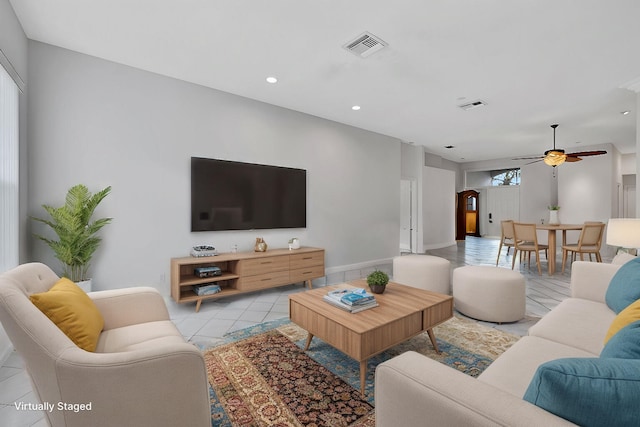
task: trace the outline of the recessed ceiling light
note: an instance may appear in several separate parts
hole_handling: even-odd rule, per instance
[[[452,145],[448,145],[443,148],[452,149],[455,147]]]
[[[362,108],[358,105],[355,105],[351,107],[353,109],[351,110],[357,111],[361,109]]]
[[[266,78],[266,81],[269,83],[277,83],[278,79],[276,77],[270,76]]]
[[[627,115],[631,113],[629,112],[631,111],[627,110],[620,113],[623,115]]]

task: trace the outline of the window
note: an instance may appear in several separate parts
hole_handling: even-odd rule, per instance
[[[517,185],[521,184],[520,183],[520,169],[518,168],[516,169],[512,169],[496,171],[491,171],[492,186]]]
[[[0,273],[19,265],[19,195],[18,180],[19,176],[18,111],[18,103],[19,95],[18,88],[4,68],[0,64],[0,237]]]

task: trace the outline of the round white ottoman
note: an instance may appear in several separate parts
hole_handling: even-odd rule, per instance
[[[490,266],[463,266],[455,269],[453,273],[453,294],[455,307],[460,313],[475,319],[498,323],[518,321],[525,316],[526,308],[526,293],[524,276],[518,272],[508,269]]]
[[[451,291],[451,272],[450,261],[439,257],[427,255],[406,255],[393,258],[393,281],[402,284],[443,294],[449,295]]]

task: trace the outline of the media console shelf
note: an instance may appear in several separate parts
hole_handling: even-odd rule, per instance
[[[171,259],[171,296],[178,303],[196,302],[196,312],[198,312],[203,300],[213,299],[301,282],[306,282],[308,288],[312,289],[312,279],[324,277],[324,249],[308,247],[304,247],[295,250],[281,249],[274,249],[263,252],[248,252],[226,253],[210,257],[187,257]],[[198,277],[194,274],[194,268],[216,266],[222,271],[222,275],[202,278]],[[209,284],[218,284],[222,289],[218,293],[199,296],[194,290],[194,285]]]

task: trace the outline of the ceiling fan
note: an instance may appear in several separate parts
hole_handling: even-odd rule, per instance
[[[545,151],[544,156],[516,158],[512,160],[527,160],[536,159],[532,162],[528,163],[529,164],[537,162],[542,160],[546,164],[553,167],[560,165],[565,162],[574,162],[581,161],[583,157],[607,154],[607,152],[603,150],[575,152],[566,154],[564,149],[556,149],[556,128],[560,125],[552,123],[551,128],[553,128],[553,149]]]

